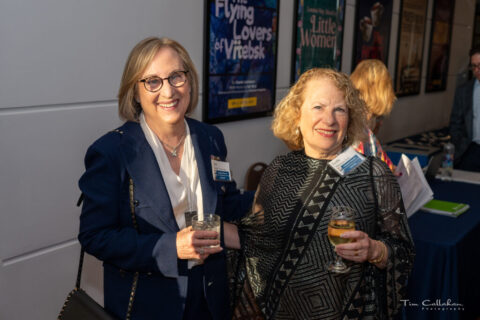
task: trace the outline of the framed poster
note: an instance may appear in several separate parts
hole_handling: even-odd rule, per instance
[[[450,46],[450,42],[452,31],[452,27],[454,12],[455,0],[435,0],[434,5],[432,19],[432,27],[429,50],[427,73],[425,92],[444,91],[446,89],[448,74],[448,70]]]
[[[352,63],[352,72],[360,61],[367,59],[376,59],[381,60],[387,67],[388,63],[388,54],[391,26],[393,7],[393,1],[389,0],[357,0],[355,20],[354,46],[355,50]]]
[[[475,6],[474,26],[473,31],[472,43],[471,48],[475,48],[479,46],[480,46],[480,2],[477,2]]]
[[[205,0],[206,21],[205,26],[203,100],[203,121],[209,123],[216,123],[250,118],[269,115],[273,111],[275,99],[278,15],[278,0]]]
[[[345,0],[296,0],[295,5],[295,20],[293,33],[294,37],[293,41],[294,45],[292,68],[292,83],[296,81],[302,73],[309,69],[316,67],[321,67],[332,68],[340,70],[341,66],[343,35],[344,17],[345,9]]]
[[[397,96],[401,96],[417,94],[420,92],[422,63],[426,21],[428,0],[403,0],[401,4],[399,29],[398,33],[397,56],[395,78],[395,92]]]

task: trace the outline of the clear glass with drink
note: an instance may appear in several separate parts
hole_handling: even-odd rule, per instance
[[[193,230],[198,230],[215,231],[217,232],[217,236],[216,238],[212,238],[212,240],[220,240],[220,225],[221,221],[220,216],[213,214],[204,214],[203,217],[202,217],[198,215],[194,215],[191,219],[192,225]],[[211,247],[218,247],[221,245],[219,244],[215,245],[208,246]]]
[[[334,247],[339,244],[348,243],[353,241],[353,239],[343,238],[341,236],[344,232],[351,231],[355,230],[354,211],[351,207],[345,206],[337,206],[332,208],[332,214],[328,226],[328,238],[330,242]],[[351,269],[343,261],[341,257],[336,254],[336,258],[335,261],[329,262],[327,265],[327,269],[332,272],[339,273],[346,273]]]

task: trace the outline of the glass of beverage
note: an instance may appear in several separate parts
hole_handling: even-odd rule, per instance
[[[353,241],[353,239],[342,238],[341,236],[344,232],[351,231],[355,230],[354,214],[354,210],[350,207],[346,206],[338,206],[332,208],[332,214],[328,226],[328,238],[330,242],[334,247],[339,244],[348,243]],[[336,260],[328,263],[327,264],[327,269],[332,272],[337,273],[346,273],[351,269],[343,261],[341,257],[336,254]]]
[[[221,221],[220,216],[213,214],[204,214],[202,219],[201,220],[202,216],[196,215],[192,216],[191,221],[193,230],[201,230],[216,231],[217,233],[217,237],[212,239],[220,240],[220,225]],[[219,244],[215,245],[211,245],[210,247],[217,247],[221,245]]]

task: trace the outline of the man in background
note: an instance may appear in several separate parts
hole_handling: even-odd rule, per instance
[[[450,133],[452,142],[455,146],[455,168],[463,170],[480,172],[480,46],[470,50],[470,68],[474,76],[473,79],[467,82],[456,89],[454,102],[451,113],[450,122]]]

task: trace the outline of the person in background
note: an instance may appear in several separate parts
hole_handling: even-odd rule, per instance
[[[455,147],[455,157],[454,155],[455,168],[463,170],[480,172],[480,46],[470,50],[470,68],[474,76],[473,79],[460,86],[456,89],[455,96],[450,118],[450,130],[451,140]]]
[[[364,141],[357,141],[354,147],[358,151],[368,156],[371,155],[376,156],[386,163],[393,172],[395,167],[382,147],[375,135],[378,131],[382,123],[383,118],[391,112],[393,104],[396,99],[392,84],[392,81],[388,70],[381,60],[373,59],[368,59],[360,62],[355,69],[350,78],[356,88],[360,91],[360,95],[367,105],[367,127],[368,139]]]
[[[225,161],[227,151],[222,133],[219,129],[186,117],[196,107],[199,92],[197,72],[186,50],[176,41],[166,38],[149,37],[139,42],[130,53],[125,66],[119,90],[119,114],[126,121],[121,127],[102,136],[89,147],[85,159],[86,170],[78,183],[84,197],[78,239],[85,250],[104,262],[104,298],[106,310],[119,319],[124,319],[131,304],[130,319],[227,319],[230,315],[225,259],[222,247],[208,247],[219,244],[214,231],[194,231],[186,222],[186,212],[215,213],[227,220],[241,217],[252,204],[253,194],[240,194],[234,182],[214,181],[212,173],[212,161]]]
[[[310,69],[302,75],[276,108],[272,128],[275,136],[283,140],[293,151],[274,159],[262,176],[251,212],[234,224],[225,224],[226,247],[241,249],[231,252],[229,261],[235,319],[392,319],[400,310],[405,293],[408,276],[413,265],[414,248],[397,180],[385,163],[375,157],[362,158],[351,146],[354,141],[362,140],[365,133],[365,105],[346,74],[329,69]],[[349,243],[337,244],[334,250],[327,237],[327,228],[335,206],[353,207],[356,230],[343,233],[342,238]],[[341,275],[330,272],[326,263],[334,259],[335,253],[350,262],[351,270]],[[356,166],[342,165],[356,162]]]

